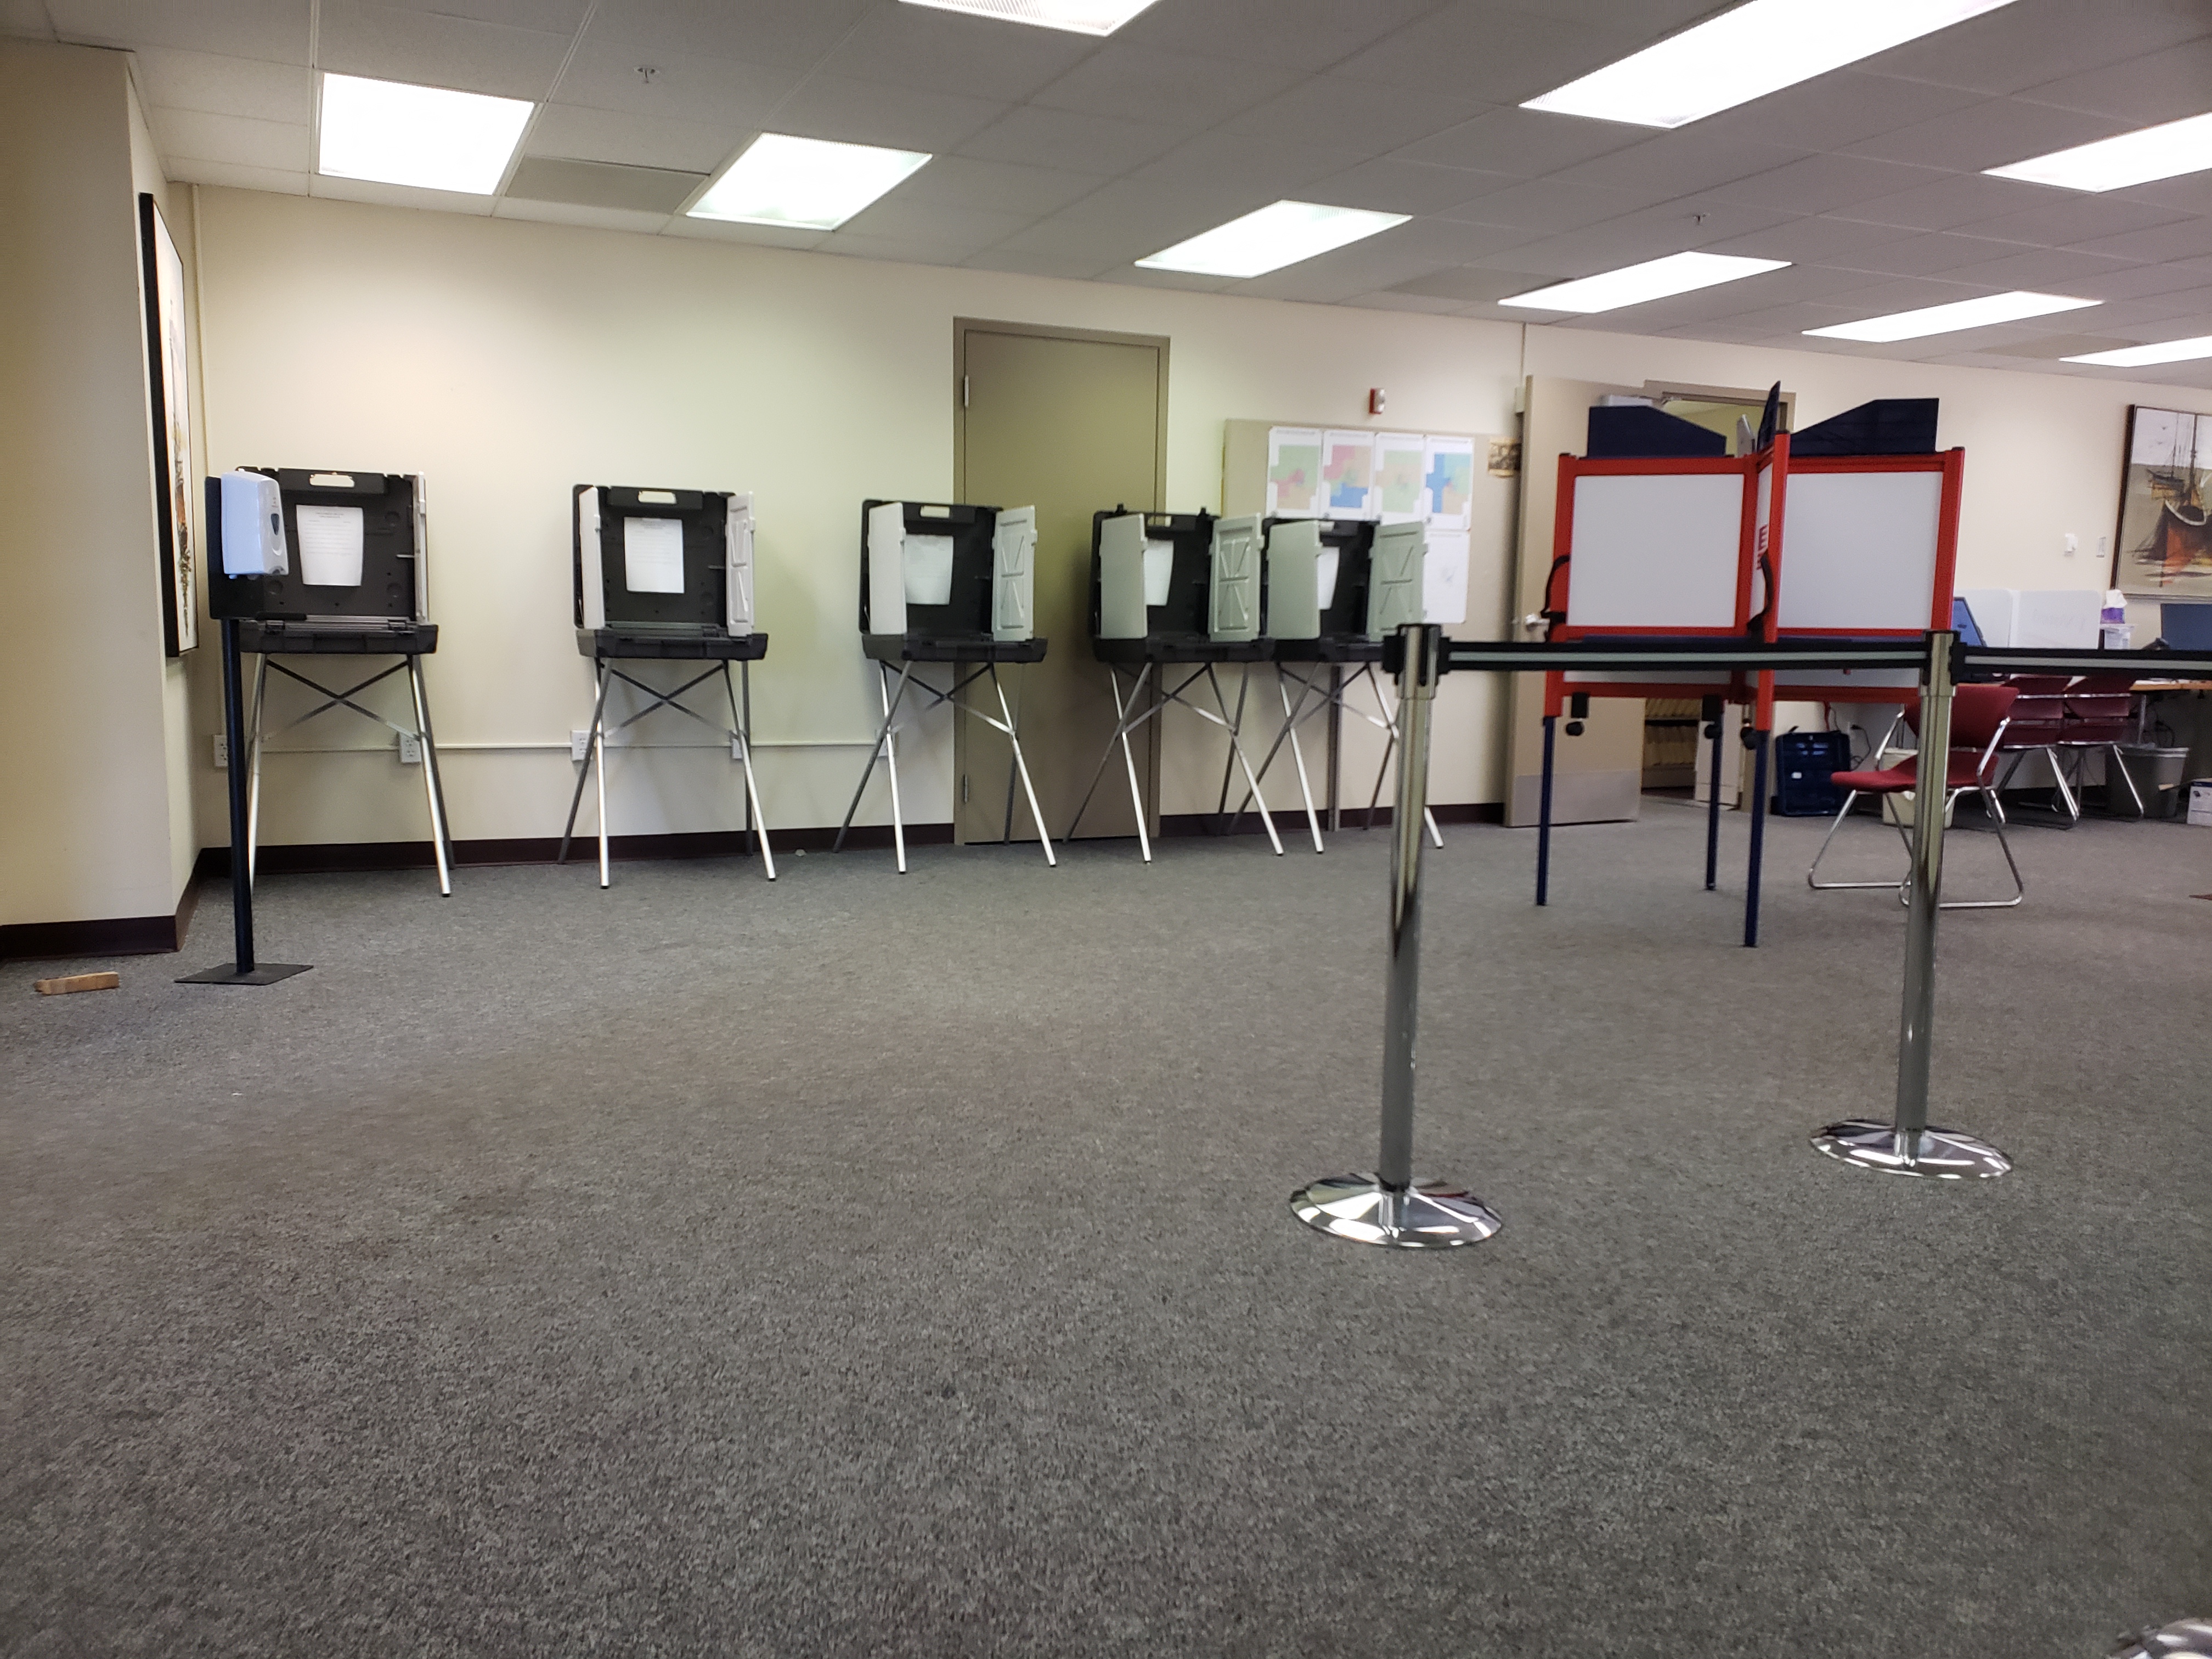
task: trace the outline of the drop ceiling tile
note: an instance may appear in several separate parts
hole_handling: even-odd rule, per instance
[[[1095,52],[1098,43],[1091,38],[1049,28],[1011,27],[998,21],[914,4],[891,3],[872,8],[817,66],[825,73],[890,84],[937,87],[974,97],[1012,102],[1023,101]]]
[[[556,94],[559,101],[661,120],[702,123],[726,127],[765,127],[778,102],[792,91],[801,77],[789,68],[700,55],[641,52],[587,37],[577,48]],[[640,71],[649,67],[653,72],[649,82]]]
[[[131,46],[170,46],[206,53],[302,64],[307,63],[308,9],[307,0],[46,0],[57,37],[60,40]]]
[[[172,181],[306,196],[309,190],[309,175],[304,171],[281,170],[193,159],[164,157],[164,172]]]
[[[912,264],[948,266],[981,251],[982,244],[972,241],[922,240],[871,234],[842,228],[818,243],[814,252]]]
[[[426,210],[449,212],[473,216],[489,216],[497,201],[494,197],[425,189],[319,175],[310,178],[310,193],[316,197]]]
[[[654,118],[553,102],[542,107],[526,140],[525,154],[553,158],[594,161],[706,173],[716,172],[754,133],[744,128]]]
[[[1446,264],[1466,264],[1500,254],[1537,240],[1536,233],[1510,228],[1466,222],[1432,216],[1420,216],[1399,228],[1393,233],[1404,246],[1419,250]]]
[[[899,87],[815,74],[808,77],[778,106],[767,123],[772,130],[803,137],[936,153],[951,150],[1006,114],[1008,106],[922,87]]]
[[[1327,253],[1239,284],[1231,291],[1258,297],[1316,303],[1340,303],[1362,294],[1442,270],[1437,262],[1389,247],[1386,236]]]
[[[1843,320],[1855,320],[1978,297],[1990,290],[1938,280],[1904,277],[1871,281],[1863,288],[1825,301],[1849,313]]]
[[[1468,302],[1397,289],[1382,289],[1356,296],[1346,303],[1365,309],[1385,310],[1437,315],[1464,316],[1468,309]]]
[[[1799,335],[1808,330],[1835,325],[1861,314],[1850,307],[1831,303],[1800,301],[1777,305],[1761,305],[1710,319],[1761,337],[1782,337]],[[1695,325],[1696,319],[1675,326]]]
[[[2167,261],[2212,257],[2212,219],[2194,218],[2145,229],[2094,238],[2073,245],[2082,251],[2134,260]]]
[[[2127,129],[2127,124],[2108,117],[2008,99],[1991,99],[1848,145],[1848,154],[1965,172],[1977,172],[2108,137]]]
[[[1722,200],[1755,204],[1802,214],[1820,214],[1940,183],[1954,175],[1902,164],[1837,154],[1823,154],[1806,157],[1769,171],[1713,187],[1709,193]]]
[[[1073,221],[1057,214],[1040,221],[996,244],[995,248],[1017,252],[1047,255],[1069,261],[1087,262],[1092,273],[1116,265],[1126,265],[1158,251],[1173,240],[1137,230]]]
[[[552,32],[521,29],[350,0],[322,0],[318,66],[334,72],[534,100],[546,97],[568,51],[571,37]]]
[[[1263,65],[1241,65],[1231,60],[1109,41],[1031,96],[1028,100],[1047,107],[1163,124],[1182,134],[1219,125],[1223,118],[1267,100],[1306,78],[1295,70]]]
[[[1396,29],[1437,9],[1437,0],[1363,0],[1352,6],[1338,0],[1164,0],[1140,14],[1116,32],[1115,39],[1127,43],[1312,72],[1343,60]]]
[[[1316,180],[1346,171],[1363,159],[1355,153],[1325,146],[1278,143],[1217,131],[1192,137],[1131,173],[1133,178],[1148,182],[1194,189],[1233,188],[1249,192],[1261,204],[1285,197],[1306,199]]]
[[[1552,279],[1544,274],[1492,269],[1476,265],[1450,265],[1395,285],[1392,292],[1434,302],[1458,305],[1478,302],[1493,303],[1547,284]]]
[[[2153,125],[2203,112],[2212,106],[2212,35],[2094,69],[2064,75],[2021,91],[2018,95],[2027,100],[2109,116],[2135,125]]]
[[[494,212],[494,217],[649,234],[658,234],[668,226],[670,215],[567,204],[544,202],[510,197],[501,199]]]
[[[888,241],[958,245],[961,258],[994,244],[1036,221],[1037,214],[969,207],[957,207],[915,199],[902,185],[848,220],[836,235],[861,235]]]
[[[958,208],[976,208],[1032,216],[1051,213],[1096,191],[1104,180],[1100,176],[950,155],[939,155],[897,188],[901,199]]]
[[[266,121],[206,112],[156,107],[147,112],[157,146],[165,158],[186,157],[287,172],[305,170],[310,166],[308,127],[305,124]]]
[[[1893,227],[1877,226],[1832,217],[1812,216],[1789,220],[1771,227],[1713,242],[1706,249],[1711,252],[1816,264],[1832,260],[1847,264],[1852,253],[1902,239],[1913,233]]]
[[[1866,59],[1863,67],[1876,73],[2002,94],[2047,83],[2058,76],[2177,46],[2206,32],[2203,9],[2191,0],[2173,3],[2078,3],[2076,0],[2023,0]]]
[[[1787,144],[1814,151],[1832,150],[1967,107],[1982,100],[1983,94],[1874,74],[1856,68],[1839,70],[1720,112],[1696,125],[1715,137]]]
[[[1242,286],[1236,279],[1206,276],[1194,273],[1167,271],[1123,264],[1097,273],[1094,280],[1122,285],[1212,293],[1239,289]]]
[[[964,267],[1073,280],[1085,280],[1097,276],[1104,262],[1093,258],[1063,255],[1010,247],[1004,244],[983,251],[961,262]]]
[[[1378,158],[1317,180],[1309,187],[1313,198],[1328,204],[1395,213],[1424,214],[1455,206],[1485,191],[1506,188],[1517,181],[1505,176]]]
[[[1274,141],[1328,145],[1369,156],[1379,155],[1468,121],[1493,106],[1454,94],[1404,88],[1379,99],[1372,83],[1344,76],[1326,75],[1309,77],[1219,124],[1225,131]]]
[[[2049,246],[2069,246],[2101,237],[2155,228],[2184,217],[2172,210],[2074,192],[2051,192],[2052,198],[2033,208],[1972,222],[1957,228],[1964,233]]]
[[[503,195],[507,199],[620,212],[661,220],[688,204],[708,182],[707,174],[691,171],[653,168],[574,160],[526,156],[517,163],[507,178]]]
[[[52,41],[54,38],[52,21],[43,0],[0,0],[0,36]]]
[[[960,153],[981,159],[1111,175],[1124,173],[1154,160],[1173,147],[1176,137],[1142,122],[1020,105],[959,146]]]
[[[1947,268],[1943,273],[1948,280],[1980,283],[1996,291],[2019,289],[2100,298],[2105,297],[2094,291],[2100,280],[2140,268],[2101,257],[2066,249],[2038,248],[2014,252],[1988,261]]]
[[[1757,279],[1756,302],[1764,305],[1815,301],[1838,303],[1881,279],[1864,271],[1819,264],[1796,264],[1762,274]],[[1738,285],[1730,284],[1705,291],[1715,293],[1734,292]]]
[[[573,33],[585,21],[589,0],[382,0],[384,3],[403,9],[460,18],[514,27]]]
[[[1630,245],[1650,247],[1649,257],[1708,246],[1713,243],[1788,224],[1792,216],[1778,210],[1719,201],[1705,196],[1692,196],[1639,209],[1601,222],[1590,230],[1607,233]]]
[[[791,229],[679,216],[672,216],[663,234],[672,237],[799,251],[810,251],[823,241],[826,232]]]
[[[1139,255],[1152,253],[1266,204],[1250,193],[1227,184],[1210,187],[1169,186],[1136,178],[1112,180],[1052,216],[1063,225],[1087,227],[1144,245]]]
[[[303,66],[158,47],[147,47],[135,52],[141,89],[147,105],[266,120],[307,125],[313,113],[313,75]]]
[[[1622,24],[1622,8],[1619,0],[1502,0],[1501,9],[1554,23],[1617,27]],[[1635,10],[1636,26],[1648,44],[1704,19],[1713,12],[1712,0],[1638,0]]]
[[[2144,300],[2184,293],[2203,286],[2207,272],[2181,264],[2164,265],[2111,261],[2102,274],[2077,278],[2069,291],[2108,301]]]
[[[1966,265],[1983,264],[2029,250],[2020,244],[1948,233],[1927,233],[1874,243],[1856,251],[1838,252],[1826,261],[1830,266],[1900,276],[1921,276],[1948,271]]]
[[[1645,200],[1625,191],[1540,180],[1523,182],[1479,196],[1439,214],[1441,217],[1553,234],[1580,228],[1640,209]]]
[[[1803,160],[1806,153],[1801,149],[1733,138],[1714,138],[1687,129],[1666,133],[1567,167],[1551,176],[1571,182],[1605,185],[1639,191],[1662,200],[1706,190]]]
[[[1562,27],[1554,21],[1500,9],[1480,0],[1461,0],[1397,30],[1334,68],[1334,73],[1394,88],[1421,88],[1505,106],[1517,106],[1648,45],[1656,34],[1640,27]]]
[[[586,39],[672,54],[691,52],[741,61],[811,69],[848,33],[876,0],[746,0],[740,5],[724,0],[620,0],[599,5],[587,30]]]
[[[2027,210],[2047,204],[2054,197],[2049,187],[1970,173],[1948,174],[1935,181],[1834,210],[1834,216],[1874,224],[1924,230],[1946,230],[2009,212]]]
[[[2130,201],[2172,210],[2178,213],[2212,218],[2212,168],[2193,173],[2154,181],[2106,193],[2105,199]],[[2212,92],[2208,92],[2206,103],[2212,106]]]
[[[1408,143],[1392,154],[1393,158],[1529,177],[1549,173],[1648,140],[1650,130],[1514,108],[1496,108],[1433,136]]]

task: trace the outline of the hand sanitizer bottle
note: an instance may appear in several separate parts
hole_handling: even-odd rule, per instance
[[[2132,627],[2128,622],[2124,595],[2118,590],[2108,590],[2100,614],[2100,650],[2127,650],[2132,648]]]

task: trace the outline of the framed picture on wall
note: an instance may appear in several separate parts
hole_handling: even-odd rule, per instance
[[[192,520],[193,484],[184,271],[181,258],[150,192],[138,198],[144,296],[147,317],[153,452],[156,480],[156,526],[162,578],[164,644],[172,658],[197,647],[200,566]]]
[[[2208,524],[2208,504],[2212,504],[2212,416],[2131,405],[2111,585],[2129,594],[2185,599],[2212,599],[2212,524]]]

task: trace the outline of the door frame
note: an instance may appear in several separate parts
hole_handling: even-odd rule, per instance
[[[970,334],[1004,335],[1040,339],[1151,347],[1158,356],[1153,500],[1136,506],[1139,512],[1156,513],[1166,510],[1166,465],[1170,374],[1170,337],[957,316],[953,320],[951,395],[954,417],[953,501],[968,502],[967,349]],[[1159,814],[1158,806],[1161,753],[1158,719],[1151,721],[1143,765],[1151,833],[1157,836]],[[954,719],[954,840],[961,841],[962,804],[958,797],[959,781],[969,772],[967,721]],[[1087,640],[1066,641],[1067,648],[1087,649]]]

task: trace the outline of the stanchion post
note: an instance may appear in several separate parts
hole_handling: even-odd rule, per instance
[[[257,963],[252,907],[252,878],[248,870],[249,841],[246,740],[238,619],[226,617],[220,621],[230,830],[230,868],[233,892],[234,962],[180,978],[177,982],[191,984],[267,985],[307,970],[307,964]]]
[[[1813,1139],[1818,1151],[1856,1165],[1887,1172],[1945,1179],[1985,1178],[2003,1175],[2012,1167],[2002,1153],[1971,1136],[1928,1125],[1936,933],[1947,811],[1956,634],[1941,630],[1929,635],[1920,708],[1908,917],[1894,1121],[1852,1120],[1830,1126]]]
[[[1394,807],[1389,923],[1390,954],[1386,1003],[1378,1170],[1317,1181],[1292,1194],[1291,1208],[1300,1219],[1321,1231],[1358,1242],[1407,1248],[1445,1248],[1480,1242],[1498,1231],[1500,1220],[1460,1187],[1414,1178],[1411,1169],[1418,1021],[1422,854],[1432,702],[1444,651],[1442,629],[1435,624],[1409,624],[1398,631],[1385,664],[1397,672],[1400,730],[1396,800]]]
[[[1725,706],[1722,698],[1711,696],[1701,700],[1702,730],[1711,744],[1705,877],[1705,890],[1716,890],[1723,763],[1723,748]]]

